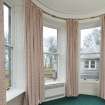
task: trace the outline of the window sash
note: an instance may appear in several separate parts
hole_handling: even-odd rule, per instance
[[[44,70],[45,70],[45,74],[46,74],[46,71],[48,72],[49,71],[51,73],[51,72],[53,73],[52,75],[52,77],[50,77],[50,79],[57,79],[57,75],[58,75],[58,53],[48,53],[48,52],[44,52]],[[50,58],[52,58],[52,65],[51,62],[49,60],[50,60]],[[45,78],[49,78],[45,75]],[[46,60],[48,60],[46,64]],[[53,74],[55,74],[55,76],[53,76]],[[47,58],[47,57],[50,57],[50,58]],[[48,62],[49,61],[49,63]],[[45,55],[46,55],[46,56]],[[55,73],[54,73],[55,72]],[[51,74],[50,74],[51,75]]]
[[[11,8],[8,4],[4,3],[4,7],[5,5],[8,11],[8,12],[7,16],[8,14],[8,23],[5,23],[5,18],[7,18],[7,17],[4,17],[4,23],[8,25],[5,26],[4,24],[4,31],[5,41],[5,65],[6,79],[6,86],[7,90],[11,87],[12,83],[11,85],[11,75],[12,63],[12,59],[13,47],[11,41],[12,43],[11,36]],[[6,30],[5,29],[7,27],[8,27],[8,31]],[[4,12],[6,12],[5,10]],[[5,35],[6,34],[8,35]]]
[[[87,68],[89,68],[89,60],[86,60],[84,63],[84,67]]]
[[[11,83],[11,77],[12,63],[12,56],[13,48],[9,46],[5,46],[5,52],[6,50],[5,59],[5,66],[6,74],[7,78],[6,76],[7,81],[6,82],[8,81],[9,82],[5,85],[7,85],[7,89],[9,89],[10,88],[12,84]]]
[[[96,61],[95,60],[91,60],[91,66],[89,66],[93,69],[97,68],[96,67]]]
[[[94,37],[95,33],[93,33],[93,34],[90,32],[95,32],[94,30],[97,29],[99,30],[97,31],[96,32],[100,32],[100,27],[96,27],[98,26],[90,28],[89,27],[84,29],[81,29],[81,45],[80,54],[81,54],[80,56],[81,64],[83,63],[83,67],[82,65],[80,65],[81,72],[80,73],[80,78],[85,80],[89,79],[93,79],[94,81],[94,79],[99,80],[99,72],[100,68],[99,66],[98,68],[99,64],[100,61],[96,61],[99,59],[100,59],[100,44],[101,38],[100,33],[96,34],[100,36],[97,37],[97,40],[99,41],[95,42],[95,38]],[[86,42],[86,38],[84,37],[88,37],[87,38],[87,41],[90,40],[89,43],[88,45],[88,42],[86,43],[84,45],[84,42]],[[85,63],[85,60],[88,60],[89,63]],[[98,43],[97,46],[98,47],[94,47],[97,45],[94,43]],[[92,52],[91,53],[92,47],[94,48]],[[92,39],[91,37],[87,35],[90,35],[91,33]],[[89,28],[89,32],[88,34],[88,30]],[[93,41],[92,43],[90,42]],[[94,56],[92,55],[95,54]],[[88,38],[90,38],[90,39],[88,39]],[[86,53],[86,57],[85,55]],[[82,31],[83,30],[85,31]]]
[[[11,44],[11,7],[6,3],[4,3],[4,7],[5,5],[8,9],[8,34],[6,39],[8,40],[5,40],[5,44]],[[6,34],[5,32],[4,34]]]
[[[84,63],[84,67],[87,68],[92,69],[90,68],[95,69],[96,67],[96,61],[94,60],[86,60]],[[92,61],[94,61],[94,64],[92,64]]]
[[[46,39],[42,42],[44,42],[43,45],[43,51],[44,63],[45,77],[45,81],[48,80],[50,80],[57,79],[58,71],[58,52],[57,54],[58,48],[58,37],[57,32],[58,34],[58,29],[57,28],[49,27],[50,26],[46,27],[48,26],[43,26],[43,30],[44,36],[43,34],[43,39]],[[52,43],[46,42],[48,38],[54,38],[54,41],[57,41],[55,42],[56,44],[55,43],[56,47],[54,47],[54,51],[53,52],[50,48],[49,50],[49,46],[51,44],[54,44],[51,42]],[[55,34],[55,37],[52,35],[51,30],[55,32],[52,34]],[[46,36],[48,34],[50,34],[51,32],[51,37],[50,35]],[[44,31],[44,27],[45,29],[45,34]],[[45,44],[49,44],[48,46]],[[54,31],[55,30],[57,31]]]

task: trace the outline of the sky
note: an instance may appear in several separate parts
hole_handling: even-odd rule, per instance
[[[81,31],[81,49],[83,46],[83,44],[85,37],[89,35],[92,31],[92,29],[84,29],[82,30]]]
[[[43,30],[43,35],[44,39],[49,39],[47,38],[53,37],[55,40],[57,37],[57,29],[45,27],[44,25]]]
[[[8,28],[9,24],[8,25],[9,21],[9,17],[8,19],[9,13],[9,9],[5,4],[3,8],[4,8],[4,28],[5,38],[7,33],[8,33],[9,29],[9,26]]]
[[[57,29],[45,27],[44,25],[43,30],[43,39],[44,51],[47,51],[47,45],[48,43],[47,44],[48,39],[52,37],[57,41]]]
[[[99,29],[101,27],[97,27],[93,28],[85,29],[81,30],[81,48],[82,48],[84,43],[83,43],[86,36],[87,36],[95,29]]]

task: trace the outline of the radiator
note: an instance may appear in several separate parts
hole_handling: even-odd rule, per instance
[[[46,85],[45,88],[45,101],[47,101],[60,98],[65,97],[65,84],[63,83],[57,83],[55,84]]]

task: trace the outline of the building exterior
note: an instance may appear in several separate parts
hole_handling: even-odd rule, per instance
[[[84,48],[86,49],[81,49],[80,54],[80,75],[81,79],[88,80],[86,79],[91,79],[98,80],[99,79],[99,75],[100,61],[100,52],[99,48],[93,49],[88,49]]]

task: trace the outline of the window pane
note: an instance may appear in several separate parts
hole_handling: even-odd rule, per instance
[[[49,28],[47,27],[43,27],[43,46],[44,52],[48,52],[55,53],[57,52],[57,29]]]
[[[91,65],[91,68],[95,68],[95,65]]]
[[[101,33],[101,28],[99,27],[93,27],[95,28],[90,28],[81,30],[81,42],[80,57],[81,64],[80,67],[80,75],[81,79],[85,79],[83,80],[90,79],[99,80],[99,69],[100,65],[99,67],[100,57],[100,49]],[[84,67],[83,65],[84,63]]]
[[[89,61],[88,60],[84,62],[85,64],[84,63],[85,68],[89,68]]]
[[[9,19],[10,15],[9,17],[10,13],[10,8],[6,5],[4,5],[4,29],[5,41],[6,43],[10,43],[10,17]]]
[[[56,79],[57,77],[57,63],[58,61],[57,54],[44,53],[44,63],[45,75],[45,79]]]
[[[5,63],[6,77],[6,87],[9,88],[11,84],[11,51],[9,47],[8,47],[6,48],[5,49]]]
[[[91,63],[91,68],[95,68],[95,60],[92,60]]]
[[[95,61],[93,59],[91,62],[91,65],[95,65]]]
[[[11,53],[12,49],[10,43],[11,45],[11,38],[10,25],[11,21],[10,23],[10,7],[8,7],[8,6],[4,4],[3,8],[4,10],[4,30],[5,44],[5,64],[6,78],[6,84],[7,90],[11,85]]]
[[[57,79],[57,75],[58,61],[57,46],[57,29],[50,28],[46,27],[43,27],[43,43],[44,57],[44,62],[45,76],[45,80],[49,80],[53,79],[53,80]]]

